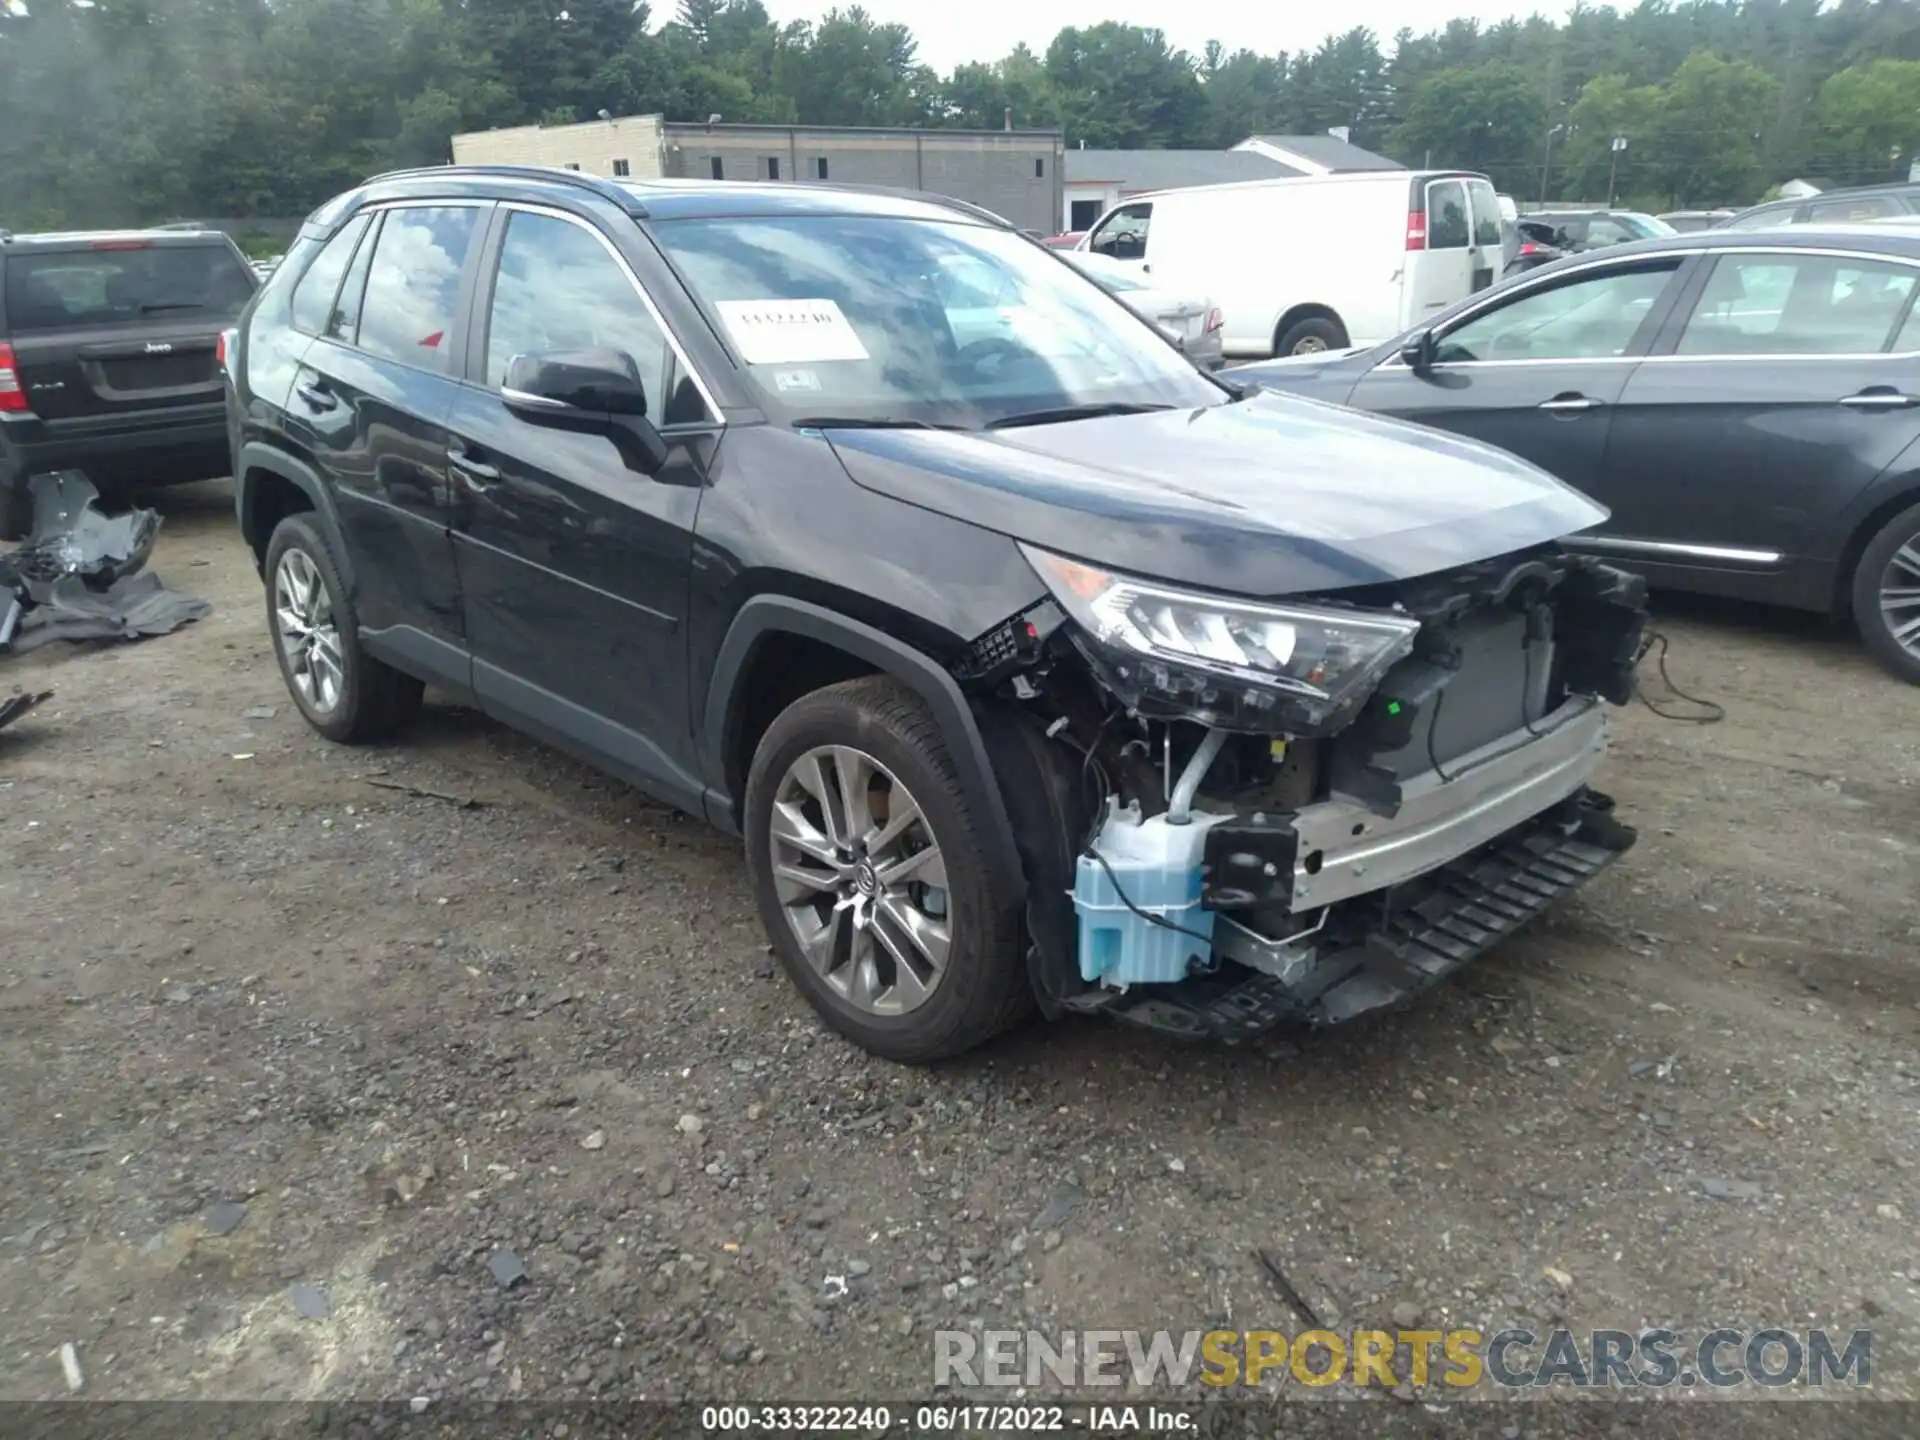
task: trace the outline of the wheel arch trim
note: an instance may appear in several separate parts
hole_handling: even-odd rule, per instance
[[[744,796],[733,796],[727,788],[725,761],[745,713],[738,682],[764,646],[786,633],[839,648],[905,684],[926,703],[938,724],[959,779],[981,823],[987,862],[1011,897],[1024,900],[1025,880],[1008,814],[973,710],[951,674],[925,653],[880,630],[809,602],[778,595],[762,595],[749,598],[735,615],[717,654],[708,685],[699,739],[703,765],[709,779],[704,802],[709,822],[737,833]]]
[[[1271,330],[1271,340],[1276,358],[1280,355],[1279,342],[1293,326],[1310,319],[1325,319],[1337,326],[1351,344],[1351,333],[1343,318],[1335,308],[1322,302],[1299,302],[1288,307],[1280,313]]]
[[[255,440],[241,446],[234,478],[235,509],[242,536],[259,561],[271,536],[255,534],[254,510],[257,493],[252,477],[257,472],[266,472],[285,480],[306,495],[321,524],[327,528],[336,564],[350,596],[358,592],[353,558],[345,544],[335,505],[323,479],[311,466],[279,449]]]

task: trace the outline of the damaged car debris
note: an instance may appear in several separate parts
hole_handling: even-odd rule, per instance
[[[26,542],[0,556],[0,653],[21,653],[56,640],[129,639],[165,634],[210,612],[208,602],[167,589],[156,575],[144,570],[160,525],[160,515],[148,508],[108,516],[97,510],[97,490],[80,472],[68,471],[32,476],[33,522]]]
[[[1635,838],[1590,783],[1605,747],[1605,707],[1627,701],[1645,619],[1643,582],[1559,544],[1606,513],[1538,468],[1472,441],[1309,401],[1241,391],[1206,376],[1098,286],[985,213],[925,196],[746,183],[649,185],[478,166],[386,176],[318,211],[226,346],[239,521],[265,580],[267,623],[293,700],[316,730],[350,743],[388,733],[417,711],[425,682],[745,837],[749,874],[775,954],[828,1024],[879,1055],[922,1062],[975,1046],[1028,1011],[1101,1013],[1181,1037],[1245,1040],[1283,1022],[1336,1024],[1402,1000],[1484,951],[1623,854]],[[432,316],[442,376],[426,385],[358,294],[386,293],[421,245],[441,249],[473,303]],[[1005,314],[958,305],[941,279],[957,267],[990,278]]]
[[[4,728],[50,698],[54,692],[50,691],[16,692],[0,698],[0,728]]]

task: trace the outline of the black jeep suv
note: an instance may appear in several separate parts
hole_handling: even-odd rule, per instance
[[[795,185],[610,182],[566,172],[453,167],[380,177],[314,213],[226,348],[239,521],[265,578],[268,623],[293,700],[316,730],[345,742],[387,733],[435,687],[743,836],[757,902],[784,968],[831,1025],[879,1054],[920,1061],[971,1047],[1028,1009],[1106,1012],[1181,1035],[1244,1038],[1286,1019],[1329,1024],[1397,1000],[1483,950],[1625,850],[1632,835],[1586,785],[1604,748],[1604,702],[1625,699],[1644,615],[1640,582],[1556,545],[1602,510],[1534,467],[1466,440],[1309,402],[1235,390],[1198,372],[1161,334],[1062,260],[985,212],[924,196]]]
[[[215,231],[169,229],[151,231],[0,236],[0,539],[20,538],[30,523],[29,477],[40,472],[81,469],[103,494],[227,475],[229,460],[217,342],[258,289],[254,273],[229,238]]]

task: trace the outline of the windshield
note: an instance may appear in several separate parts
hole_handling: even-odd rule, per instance
[[[1186,407],[1222,403],[1228,396],[1144,323],[1095,284],[1017,234],[976,224],[867,215],[676,219],[653,223],[652,232],[731,343],[769,411],[790,421],[818,416],[978,428],[1018,415],[1091,406]]]

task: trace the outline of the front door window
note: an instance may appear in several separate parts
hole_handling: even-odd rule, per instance
[[[1437,363],[1513,360],[1599,359],[1626,355],[1678,266],[1678,260],[1572,280],[1522,295],[1507,303],[1480,313],[1438,339],[1435,358]]]

